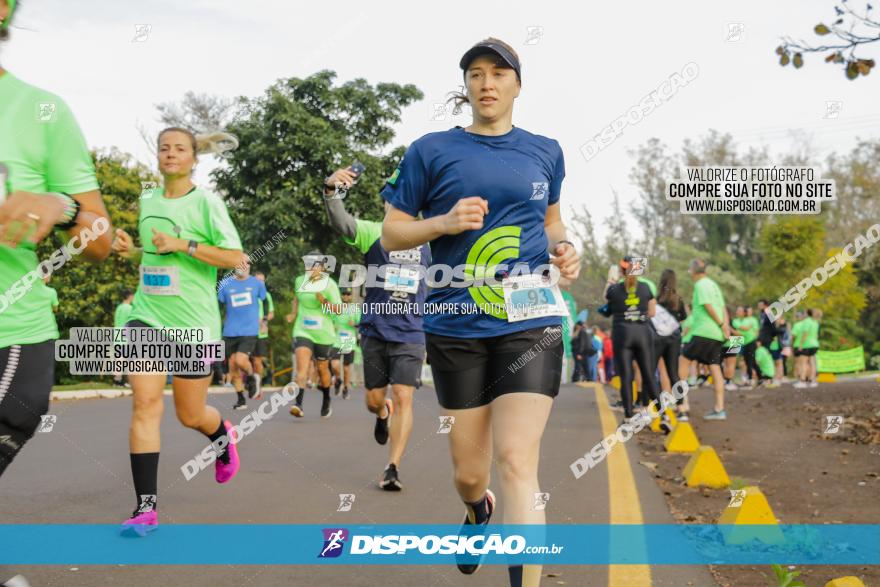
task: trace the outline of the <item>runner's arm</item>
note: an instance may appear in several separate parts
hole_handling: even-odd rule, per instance
[[[456,235],[468,230],[477,230],[483,228],[483,218],[488,212],[488,202],[479,195],[460,199],[448,213],[427,219],[419,220],[409,214],[390,205],[382,225],[381,246],[388,252],[410,249],[426,243],[444,235]]]
[[[98,237],[87,244],[82,254],[85,259],[95,262],[102,261],[108,257],[111,251],[111,246],[113,238],[113,231],[108,214],[99,190],[91,191],[72,195],[79,205],[80,209],[77,219],[77,224],[67,232],[72,239],[75,235],[81,241],[83,229],[88,229],[92,234],[91,238]],[[104,218],[109,229],[98,236],[92,228],[98,218]]]
[[[651,298],[648,303],[647,316],[650,318],[654,317],[656,313],[656,299]]]
[[[349,239],[354,239],[356,235],[357,227],[355,218],[348,213],[344,206],[342,199],[335,198],[329,199],[325,197],[324,201],[331,226],[345,237]]]

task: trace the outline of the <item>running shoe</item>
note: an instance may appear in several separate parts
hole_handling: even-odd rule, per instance
[[[703,418],[705,420],[726,420],[727,418],[725,410],[718,411],[713,409],[713,410],[704,415]]]
[[[610,408],[613,411],[623,412],[624,410],[624,406],[622,401],[618,399],[618,401],[611,405]]]
[[[765,388],[770,389],[774,389],[780,387],[780,384],[776,382],[771,380],[764,385]]]
[[[735,383],[731,382],[729,382],[725,384],[724,389],[727,391],[738,391],[738,387]]]
[[[794,389],[795,388],[800,389],[807,388],[808,384],[804,381],[798,381],[793,384]]]
[[[679,411],[676,416],[678,421],[681,422],[688,422],[689,420],[689,415],[687,411]]]
[[[298,401],[290,410],[290,414],[295,417],[300,418],[304,416],[304,411],[301,404]]]
[[[395,464],[391,463],[385,469],[383,473],[383,477],[379,484],[380,488],[387,491],[398,491],[402,490],[402,485],[399,478],[399,474]]]
[[[233,427],[227,419],[224,423],[225,430],[230,442],[227,444],[226,451],[229,457],[229,463],[224,463],[219,457],[215,461],[215,480],[219,483],[223,484],[231,480],[237,473],[240,467],[240,461],[237,449],[237,439],[233,441]]]
[[[120,535],[145,537],[147,534],[158,529],[158,518],[156,510],[150,510],[152,511],[140,513],[136,511],[132,514],[131,518],[127,520],[121,525],[120,531]]]
[[[252,397],[257,400],[261,399],[263,395],[262,384],[262,375],[255,373],[251,378],[255,392]]]
[[[242,397],[239,397],[236,402],[232,408],[234,410],[243,410],[247,409],[247,404],[246,400]]]
[[[390,420],[393,414],[393,403],[390,398],[386,398],[385,402],[387,413],[387,415],[384,419],[377,416],[374,431],[374,438],[380,445],[384,445],[387,443],[389,435],[389,428]]]
[[[486,506],[485,519],[481,522],[480,526],[487,526],[494,511],[495,505],[495,498],[494,494],[491,490],[487,489],[486,494]],[[459,571],[464,574],[469,575],[476,573],[481,566],[482,560],[481,556],[476,564],[470,563],[457,562],[457,566]],[[463,522],[463,526],[472,525],[476,523],[476,519],[472,520],[470,508],[467,508],[465,517]],[[462,530],[458,534],[471,534]],[[470,556],[466,558],[471,561],[474,557]]]
[[[343,390],[343,399],[347,400],[350,396],[350,392],[348,388],[349,387],[344,387]]]
[[[329,418],[332,414],[332,409],[330,405],[331,401],[328,393],[322,401],[321,414],[321,418]]]
[[[811,381],[808,383],[808,387],[813,388],[819,387],[818,386],[818,382],[816,381]]]
[[[334,389],[334,395],[339,396],[342,383],[341,379],[335,376],[335,380],[333,385]]]

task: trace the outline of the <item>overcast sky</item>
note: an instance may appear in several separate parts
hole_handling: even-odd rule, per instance
[[[514,109],[514,125],[558,140],[565,151],[567,175],[563,188],[563,209],[586,205],[598,220],[609,214],[612,187],[627,201],[637,196],[628,178],[633,161],[627,151],[655,136],[677,149],[684,138],[702,136],[709,128],[732,133],[742,147],[766,144],[776,153],[802,147],[806,139],[818,155],[849,150],[859,138],[872,138],[880,135],[880,71],[854,82],[846,80],[839,66],[826,65],[813,54],[800,71],[778,66],[773,51],[783,33],[814,42],[813,25],[832,20],[834,2],[826,0],[711,2],[603,2],[580,6],[564,2],[484,1],[479,3],[226,1],[214,0],[120,2],[116,0],[24,0],[12,41],[3,48],[0,63],[22,79],[59,94],[71,105],[91,147],[118,147],[155,166],[135,127],[138,121],[158,130],[154,103],[178,99],[188,90],[231,96],[255,96],[280,77],[305,76],[323,68],[337,71],[340,81],[362,76],[371,82],[413,83],[425,93],[425,99],[404,111],[395,143],[407,144],[424,133],[470,123],[469,113],[435,121],[434,105],[462,82],[457,60],[471,44],[490,35],[502,38],[518,49],[523,65],[523,89]],[[699,65],[699,76],[588,162],[578,148],[690,61]],[[841,103],[838,118],[827,118],[827,100]],[[868,46],[861,55],[880,60],[877,47]],[[541,27],[540,36],[527,43],[529,27]],[[148,25],[150,31],[138,33],[135,25]],[[790,131],[804,130],[795,140]]]

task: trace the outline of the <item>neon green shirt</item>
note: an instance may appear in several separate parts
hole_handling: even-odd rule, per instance
[[[769,350],[762,346],[759,346],[755,352],[755,359],[759,369],[764,377],[774,378],[775,373],[775,367],[773,359]]]
[[[214,193],[198,187],[180,198],[164,198],[164,187],[145,190],[141,195],[138,228],[143,254],[140,268],[139,285],[135,296],[130,320],[139,320],[153,327],[206,328],[211,340],[221,340],[221,319],[216,293],[217,268],[195,259],[184,252],[158,255],[152,241],[152,229],[186,240],[230,250],[242,250],[240,239],[223,200]]]
[[[744,339],[744,344],[749,344],[758,338],[759,323],[757,318],[753,317],[734,318],[731,323],[734,329],[740,331]]]
[[[692,328],[693,322],[693,312],[681,323],[682,327],[682,332],[687,331],[682,337],[682,343],[685,344],[689,342],[693,336]]]
[[[128,321],[134,307],[130,304],[122,302],[118,305],[114,313],[114,328],[123,328]]]
[[[561,321],[562,329],[562,339],[565,356],[570,358],[572,355],[571,348],[570,333],[573,328],[576,316],[577,316],[576,302],[571,293],[565,290],[560,290],[568,311],[568,316],[563,316]]]
[[[58,96],[25,83],[7,72],[0,76],[0,143],[0,160],[9,168],[8,189],[38,193],[59,192],[78,194],[98,189],[94,165],[83,135],[66,103]],[[0,349],[16,344],[34,344],[57,338],[58,332],[52,309],[50,293],[41,279],[19,281],[35,270],[39,262],[33,244],[25,242],[14,249],[0,245]],[[12,288],[18,282],[21,286]]]
[[[819,340],[818,336],[819,332],[819,322],[808,316],[799,323],[801,326],[800,334],[805,334],[805,339],[803,343],[803,349],[819,348]],[[800,343],[799,339],[795,344],[795,346]]]
[[[346,304],[343,308],[343,313],[332,316],[336,331],[336,341],[333,346],[340,347],[344,346],[344,339],[349,338],[352,342],[357,340],[357,326],[360,322],[361,312],[357,305],[353,304]]]
[[[57,292],[54,288],[46,286],[49,291],[51,306],[53,313],[59,306],[59,300]]]
[[[704,304],[709,304],[720,319],[724,314],[724,298],[719,286],[710,277],[704,277],[695,282],[692,303],[692,313],[693,319],[692,336],[699,336],[718,341],[724,341],[725,339],[721,326],[712,318],[704,307]]]
[[[299,291],[307,275],[301,275],[296,278],[294,286],[298,307],[296,318],[292,334],[294,338],[307,338],[316,344],[331,345],[336,341],[335,321],[332,314],[323,310],[316,294],[320,293],[331,305],[341,303],[341,296],[336,282],[330,277],[326,275],[326,282],[320,290],[315,287],[307,287],[308,291]]]
[[[268,328],[268,323],[264,327],[263,320],[264,317],[263,304],[259,302],[259,310],[260,330],[258,336],[259,339],[265,339],[269,337]],[[266,299],[269,313],[274,313],[274,305],[273,300],[271,295],[267,289],[266,294]]]

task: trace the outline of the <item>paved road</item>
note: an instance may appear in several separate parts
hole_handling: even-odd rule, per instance
[[[374,419],[365,412],[361,392],[347,401],[335,400],[332,419],[319,419],[320,395],[313,392],[306,396],[306,418],[296,421],[283,411],[254,431],[241,445],[243,465],[238,477],[226,487],[217,485],[210,470],[187,482],[178,468],[206,445],[203,438],[175,422],[171,400],[167,396],[160,467],[159,494],[162,523],[282,523],[335,524],[370,523],[458,523],[463,510],[451,484],[451,467],[445,435],[437,434],[439,410],[432,390],[424,386],[417,394],[414,432],[400,473],[406,489],[399,494],[382,492],[375,485],[388,453],[371,439]],[[127,438],[130,398],[54,401],[50,411],[58,417],[52,432],[38,434],[0,480],[0,521],[7,523],[118,523],[131,511],[134,499],[130,476]],[[548,523],[674,523],[648,469],[639,465],[637,443],[629,443],[604,464],[576,480],[568,465],[601,439],[615,417],[595,389],[565,385],[556,401],[544,439],[540,471],[541,486],[551,494],[547,512]],[[476,576],[464,577],[452,566],[229,566],[51,566],[18,568],[36,587],[105,585],[215,587],[228,585],[393,586],[507,585],[506,568],[485,566]],[[669,567],[545,566],[543,585],[623,586],[657,585],[702,587],[715,584],[705,567]],[[248,412],[231,412],[231,394],[209,394],[209,401],[235,422]],[[336,512],[340,493],[353,493],[357,496],[351,512]],[[265,548],[299,548],[294,544],[266,544]],[[234,537],[228,537],[224,548],[235,548]]]

